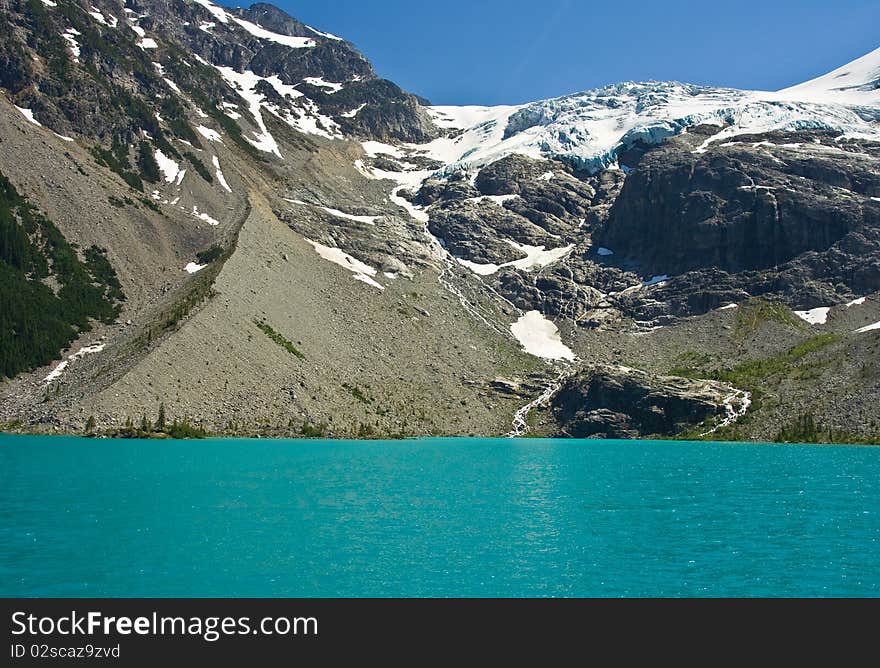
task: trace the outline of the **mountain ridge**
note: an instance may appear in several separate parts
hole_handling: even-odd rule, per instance
[[[444,434],[567,433],[566,419],[586,411],[553,403],[582,396],[571,383],[595,383],[595,376],[577,371],[601,364],[603,388],[617,384],[640,397],[641,416],[619,417],[620,400],[587,409],[596,433],[633,435],[633,424],[668,437],[696,427],[673,416],[698,416],[708,437],[771,438],[797,417],[813,411],[836,431],[868,439],[876,430],[870,397],[877,385],[873,367],[845,361],[833,380],[831,360],[845,360],[874,340],[869,328],[880,312],[872,294],[880,290],[879,90],[871,87],[877,50],[854,62],[847,91],[829,90],[821,78],[781,92],[760,93],[665,82],[617,85],[512,107],[433,107],[379,77],[365,58],[342,38],[311,28],[268,4],[228,10],[205,0],[75,0],[10,1],[5,36],[0,171],[80,248],[101,244],[127,298],[117,321],[83,328],[63,367],[40,368],[3,383],[0,419],[30,429],[78,430],[91,415],[99,429],[114,432],[163,405],[212,431],[236,434],[324,433],[340,436]],[[757,359],[774,360],[769,378],[734,373]],[[728,385],[707,412],[706,380]],[[824,379],[828,397],[811,394],[809,372]],[[791,356],[814,339],[824,345]]]

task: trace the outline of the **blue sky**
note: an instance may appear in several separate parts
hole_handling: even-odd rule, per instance
[[[632,0],[579,1],[575,0],[437,0],[428,3],[417,0],[274,0],[276,4],[301,21],[351,40],[373,62],[378,74],[438,104],[511,104],[546,98],[626,80],[667,79],[731,87],[775,90],[823,74],[880,46],[880,0],[768,0],[684,1],[644,2]]]

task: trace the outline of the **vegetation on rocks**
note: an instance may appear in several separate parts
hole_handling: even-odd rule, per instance
[[[813,444],[817,443],[836,444],[880,444],[880,433],[872,437],[867,437],[818,424],[812,413],[806,413],[796,418],[778,432],[773,441],[779,443],[798,443]]]
[[[254,320],[254,322],[259,329],[265,333],[268,338],[291,354],[302,360],[305,360],[305,355],[296,348],[294,344],[272,328],[266,321]]]
[[[50,363],[83,332],[90,330],[92,320],[110,322],[118,315],[120,302],[124,297],[115,273],[103,250],[93,246],[81,254],[64,237],[54,224],[26,201],[0,172],[0,377],[13,377],[17,374]]]

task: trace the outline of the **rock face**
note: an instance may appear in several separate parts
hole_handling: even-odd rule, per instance
[[[276,78],[283,90],[297,89],[287,100],[281,95],[276,106],[298,118],[305,117],[333,132],[329,119],[349,135],[382,140],[427,141],[439,134],[422,108],[421,100],[377,76],[370,62],[348,42],[309,27],[269,4],[259,3],[247,9],[220,9],[185,0],[130,0],[123,11],[117,3],[107,0],[51,7],[38,3],[14,0],[3,6],[4,25],[0,26],[0,84],[10,92],[17,104],[33,110],[38,121],[60,133],[76,133],[108,143],[114,138],[123,143],[142,130],[161,141],[161,128],[148,109],[153,99],[167,95],[168,85],[162,78],[172,81],[220,123],[224,123],[216,105],[241,103],[227,87],[216,68],[228,68],[237,73],[251,72],[262,78]],[[198,146],[198,138],[185,129],[186,119],[180,104],[172,101],[161,115],[176,124],[178,136]],[[297,38],[308,47],[290,49],[284,38]],[[89,12],[101,13],[102,21],[95,21]],[[40,54],[44,60],[32,58],[32,52]],[[71,63],[71,48],[78,54]]]
[[[764,270],[782,265],[805,253],[827,251],[850,235],[874,234],[880,223],[877,210],[870,198],[880,194],[880,147],[855,141],[838,141],[838,135],[808,132],[740,137],[704,151],[688,136],[674,139],[647,153],[627,179],[599,240],[623,258],[638,262],[646,272],[671,275],[711,267],[730,272]]]
[[[550,410],[561,435],[579,438],[635,438],[648,435],[672,436],[707,419],[725,414],[724,400],[732,394],[731,387],[715,382],[654,375],[625,367],[606,365],[596,365],[587,367],[568,379],[553,398]]]

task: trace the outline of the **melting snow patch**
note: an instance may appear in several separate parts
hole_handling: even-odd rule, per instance
[[[70,363],[87,355],[99,352],[105,348],[106,344],[96,344],[84,347],[61,362],[44,378],[44,383],[50,383],[60,377],[66,369]]]
[[[266,40],[292,48],[308,48],[315,47],[316,43],[313,39],[308,38],[284,35],[267,30],[258,25],[242,19],[232,16],[234,21],[252,35],[260,39]]]
[[[365,102],[358,107],[350,111],[340,114],[341,117],[346,118],[353,118],[366,106]]]
[[[528,257],[513,261],[507,264],[518,269],[527,270],[537,267],[544,267],[557,261],[569,253],[574,246],[573,244],[566,246],[548,250],[543,246],[531,246],[519,244],[512,241],[506,240],[508,244],[525,253]]]
[[[204,138],[210,141],[221,142],[222,144],[221,136],[219,132],[210,128],[201,125],[197,125],[196,129]]]
[[[332,248],[313,241],[309,239],[305,239],[323,259],[327,260],[355,274],[354,278],[380,290],[385,290],[383,286],[371,278],[377,274],[376,269],[360,261],[338,248]]]
[[[406,186],[401,186],[393,191],[389,197],[392,202],[405,209],[410,215],[414,219],[422,223],[429,223],[429,215],[414,205],[403,197],[399,195],[399,191],[405,189]]]
[[[139,26],[134,24],[129,24],[130,29],[138,35],[139,37],[144,38],[146,34],[145,30]]]
[[[456,258],[456,261],[463,266],[471,270],[472,272],[481,276],[487,276],[492,275],[498,271],[502,266],[492,263],[478,263],[460,258]]]
[[[95,20],[104,25],[107,26],[108,24],[103,15],[97,8],[93,7],[87,13],[92,16]]]
[[[154,39],[150,38],[144,38],[137,43],[140,48],[145,50],[148,49],[157,49],[158,46]]]
[[[738,305],[735,303],[731,303],[719,308],[718,310],[729,310],[738,308]]]
[[[340,41],[344,41],[343,39],[335,35],[326,32],[322,32],[310,26],[306,25],[305,27],[315,33],[323,37],[333,40]]]
[[[553,171],[549,171],[545,173],[538,177],[538,180],[543,181],[551,181],[554,177],[555,175]]]
[[[81,33],[74,28],[67,28],[62,34],[62,36],[68,44],[68,46],[74,58],[74,61],[77,62],[80,55],[80,48],[76,39]]]
[[[181,95],[183,94],[181,90],[179,88],[174,82],[167,78],[163,78],[163,80],[172,90]]]
[[[403,152],[398,147],[373,140],[371,140],[362,142],[362,147],[369,157],[375,157],[380,154],[389,155],[393,157],[400,158],[404,157]]]
[[[194,0],[197,4],[201,5],[211,13],[216,19],[222,23],[227,23],[229,19],[229,15],[220,7],[207,0]]]
[[[810,310],[802,311],[793,311],[796,315],[811,325],[825,324],[831,307],[819,307]]]
[[[855,330],[855,333],[865,333],[871,331],[880,330],[880,321],[877,322],[859,329]]]
[[[215,226],[219,225],[219,221],[215,219],[208,214],[204,212],[200,213],[197,206],[193,206],[192,215],[206,222],[211,226]]]
[[[212,156],[212,162],[216,171],[216,176],[219,182],[224,189],[231,193],[232,191],[227,182],[223,173],[220,168],[219,158],[216,156]]]
[[[160,170],[163,174],[167,183],[172,183],[179,175],[181,170],[178,163],[164,155],[164,154],[160,149],[156,149],[154,155],[155,158]]]
[[[866,299],[866,297],[861,297],[856,299],[855,299],[845,304],[847,308],[854,306],[861,305],[865,303]]]
[[[345,213],[336,209],[325,207],[320,207],[326,212],[335,217],[371,225],[375,225],[376,221],[380,216],[353,215]]]
[[[265,78],[259,76],[250,70],[240,73],[229,67],[217,66],[218,70],[229,85],[237,90],[239,94],[247,103],[260,131],[254,139],[244,138],[259,150],[272,153],[283,159],[274,137],[269,132],[262,117],[261,108],[264,101],[264,96],[255,90],[260,81],[266,81],[282,96],[289,95],[294,98],[303,95],[291,86],[287,86],[276,76]],[[227,111],[227,115],[233,116]]]
[[[366,177],[371,179],[376,178],[372,172],[368,170],[363,160],[358,159],[354,161],[354,165],[357,171]]]
[[[194,274],[205,268],[208,265],[201,265],[193,262],[189,262],[184,268],[185,271],[190,274]]]
[[[212,29],[216,26],[216,22],[204,22],[199,25],[199,29],[205,32],[210,33],[211,29]]]
[[[38,126],[42,126],[34,117],[33,111],[31,109],[27,109],[16,106],[16,109],[23,115],[27,118],[27,120],[33,124]]]
[[[306,77],[302,80],[306,83],[316,87],[327,88],[330,94],[337,92],[343,88],[343,84],[339,83],[328,82],[320,77]]]
[[[525,314],[511,325],[511,331],[526,352],[535,356],[552,360],[564,360],[573,361],[575,357],[574,353],[562,343],[558,329],[554,323],[544,317],[540,312],[534,310]]]

